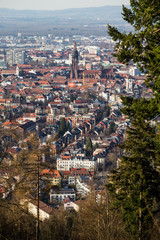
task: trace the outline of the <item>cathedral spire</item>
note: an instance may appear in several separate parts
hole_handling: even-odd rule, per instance
[[[76,49],[76,39],[74,42],[74,52]]]
[[[78,79],[78,53],[76,45],[76,41],[74,41],[74,45],[72,55],[72,62],[71,75],[71,79]]]

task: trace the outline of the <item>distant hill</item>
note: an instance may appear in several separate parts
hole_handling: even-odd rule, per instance
[[[46,31],[48,28],[52,33],[52,29],[58,28],[62,30],[65,25],[68,29],[70,26],[73,30],[75,27],[80,28],[85,25],[94,26],[102,26],[109,23],[116,25],[123,25],[124,23],[121,15],[122,7],[120,6],[105,6],[103,7],[81,8],[61,10],[48,11],[38,10],[24,10],[4,9],[0,8],[0,34],[17,32],[18,31],[25,32],[25,33],[34,31],[38,32]]]
[[[69,9],[61,10],[54,10],[50,11],[44,10],[46,11],[40,10],[20,10],[8,9],[0,8],[0,13],[1,17],[10,18],[35,18],[33,19],[40,18],[49,18],[47,17],[56,18],[74,18],[82,19],[87,18],[94,19],[98,18],[103,19],[116,19],[121,18],[121,13],[122,7],[120,6],[106,6],[102,7],[82,8]]]

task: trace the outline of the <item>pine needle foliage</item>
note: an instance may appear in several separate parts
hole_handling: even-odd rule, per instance
[[[157,92],[157,90],[160,91],[160,48],[159,44],[160,34],[160,9],[159,4],[160,4],[159,0],[130,0],[130,8],[128,8],[123,5],[122,12],[123,19],[134,28],[133,32],[126,33],[126,32],[121,33],[117,28],[112,26],[108,25],[108,32],[110,36],[112,36],[113,40],[116,41],[116,55],[120,61],[124,63],[128,63],[132,59],[134,63],[138,64],[138,66],[142,72],[148,72],[148,77],[146,82],[151,88]]]
[[[121,209],[122,217],[126,225],[126,229],[130,232],[134,239],[150,239],[152,229],[156,221],[155,218],[156,211],[160,210],[159,206],[160,200],[160,175],[159,168],[160,150],[159,131],[156,125],[152,125],[152,119],[160,113],[160,47],[159,43],[160,35],[160,13],[159,0],[130,0],[130,8],[123,7],[122,15],[124,20],[132,26],[134,30],[128,33],[125,32],[121,33],[116,27],[108,26],[109,35],[116,41],[115,51],[116,49],[116,55],[120,61],[127,64],[131,60],[138,65],[141,71],[147,74],[147,78],[145,84],[153,90],[153,98],[148,100],[144,98],[139,99],[135,99],[131,97],[122,97],[124,107],[122,112],[130,118],[131,124],[127,131],[127,138],[122,147],[124,151],[123,157],[121,159],[121,163],[119,168],[113,171],[108,187],[113,196],[115,209]],[[159,227],[157,227],[159,232]]]

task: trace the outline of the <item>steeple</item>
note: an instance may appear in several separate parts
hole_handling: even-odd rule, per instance
[[[72,62],[71,73],[71,77],[70,75],[71,79],[78,79],[78,54],[79,56],[78,51],[76,45],[76,41],[74,41],[74,46],[72,54]]]
[[[74,42],[74,51],[76,51],[76,39]]]

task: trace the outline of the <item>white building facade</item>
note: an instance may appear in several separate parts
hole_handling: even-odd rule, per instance
[[[71,157],[66,159],[65,157],[65,159],[61,157],[57,158],[57,170],[62,171],[71,171],[72,168],[84,168],[89,171],[94,171],[96,169],[97,163],[97,159],[94,157],[91,159],[83,157]]]
[[[62,200],[68,199],[68,198],[72,200],[73,201],[77,200],[76,199],[76,194],[74,189],[62,189],[58,191],[51,189],[49,194],[50,198],[50,201],[51,203],[55,201],[61,203],[64,201]]]

